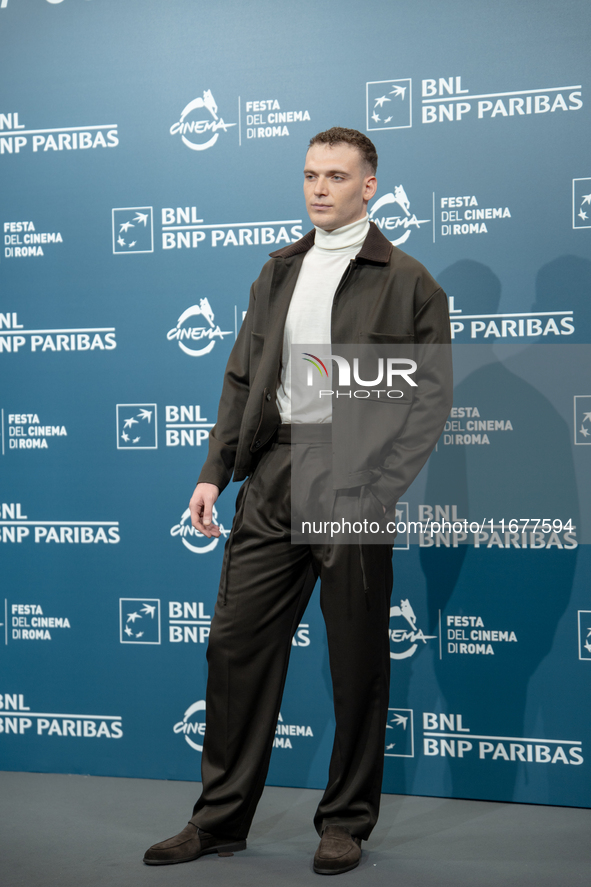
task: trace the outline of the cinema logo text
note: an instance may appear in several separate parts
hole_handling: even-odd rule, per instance
[[[443,445],[490,445],[489,433],[514,431],[511,419],[483,419],[477,406],[467,407],[453,407],[450,412],[450,418],[445,422],[443,438]]]
[[[177,722],[173,727],[174,734],[183,734],[188,745],[196,751],[203,752],[202,738],[205,734],[205,712],[206,704],[205,700],[198,700],[187,708],[181,721]]]
[[[289,136],[291,132],[286,124],[310,121],[310,115],[307,110],[291,111],[281,110],[281,105],[277,99],[245,101],[246,119],[246,133],[247,139],[280,137]]]
[[[28,129],[25,123],[20,122],[18,112],[0,113],[0,154],[38,153],[72,151],[101,148],[113,148],[119,144],[117,124],[81,126],[74,126]]]
[[[117,346],[115,335],[116,331],[114,327],[66,328],[50,329],[24,329],[24,325],[18,323],[18,316],[16,312],[0,314],[0,353],[18,353],[21,349],[32,352],[64,352],[109,351],[114,350]]]
[[[285,723],[280,711],[275,733],[275,737],[273,743],[273,748],[293,749],[292,739],[296,737],[313,738],[313,732],[311,727],[307,725],[298,725]]]
[[[476,654],[491,655],[496,654],[492,643],[517,643],[518,639],[514,631],[504,630],[492,630],[485,628],[484,620],[479,616],[465,616],[447,615],[446,620],[446,631],[447,643],[446,650],[448,654],[465,654],[472,655]]]
[[[44,256],[43,246],[64,242],[60,232],[37,232],[33,221],[19,221],[17,222],[4,222],[4,254],[6,258],[22,258]]]
[[[213,310],[207,298],[201,298],[199,305],[190,306],[179,316],[176,327],[168,331],[167,336],[168,341],[176,340],[179,347],[185,354],[194,357],[206,355],[212,351],[217,341],[223,341],[224,336],[231,335],[234,331],[222,331],[220,327],[215,321]],[[207,324],[196,326],[190,325],[185,325],[187,321],[195,317],[203,317]],[[200,343],[208,343],[200,347],[189,347],[193,342]]]
[[[417,627],[417,618],[410,602],[407,598],[406,600],[401,600],[400,606],[395,605],[390,608],[390,622],[389,635],[391,643],[390,657],[395,660],[407,659],[414,655],[419,647],[419,642],[426,646],[428,640],[437,639],[437,635],[433,636],[425,636],[422,630]]]
[[[205,700],[201,699],[190,705],[184,714],[182,720],[174,724],[173,733],[184,735],[185,740],[192,749],[199,752],[203,752],[203,739],[206,729],[205,718],[206,704]],[[279,715],[272,748],[293,749],[294,738],[313,738],[314,734],[311,726],[291,724],[285,722],[280,712]]]
[[[5,413],[3,408],[0,412],[0,429],[2,445],[2,456],[9,450],[23,450],[48,449],[54,438],[67,436],[66,426],[58,424],[54,425],[42,424],[37,413]],[[7,427],[5,430],[5,418]]]
[[[219,526],[220,532],[220,537],[213,536],[209,538],[202,534],[192,526],[189,507],[184,511],[178,524],[175,524],[170,531],[170,535],[174,537],[179,537],[186,548],[193,553],[201,554],[208,553],[214,550],[221,539],[226,538],[229,534],[231,530],[225,528],[218,518],[217,508],[213,506],[212,517],[213,515],[213,523]]]
[[[509,207],[480,207],[477,198],[473,195],[446,197],[439,198],[441,211],[440,218],[442,223],[440,230],[442,236],[489,233],[487,222],[489,226],[492,220],[511,218]]]
[[[30,730],[38,736],[72,737],[85,739],[104,738],[120,739],[123,735],[122,716],[106,715],[66,714],[32,712],[29,706],[25,705],[25,695],[16,693],[0,693],[0,734],[27,735]]]
[[[413,230],[420,230],[420,226],[431,222],[431,219],[417,219],[416,214],[410,212],[410,202],[402,185],[396,185],[393,193],[386,193],[374,203],[369,213],[369,217],[390,240],[391,232],[402,229],[403,233],[391,240],[392,245],[399,246],[408,240]],[[391,207],[390,211],[392,215],[388,215],[384,207]],[[397,206],[398,212],[394,211]]]
[[[59,629],[71,629],[71,623],[67,617],[57,616],[49,616],[45,614],[41,605],[37,604],[9,604],[5,599],[5,644],[8,644],[9,636],[12,640],[19,641],[52,640],[52,631]]]
[[[34,543],[83,544],[97,543],[108,544],[116,544],[120,542],[120,530],[118,521],[47,520],[31,520],[23,511],[21,503],[5,503],[0,503],[0,542],[8,544],[20,544],[26,541],[34,541]]]
[[[237,123],[225,123],[222,117],[218,115],[218,107],[210,89],[203,91],[203,95],[194,99],[187,104],[182,111],[179,120],[170,127],[170,134],[174,136],[180,135],[184,145],[194,151],[203,151],[213,147],[217,141],[221,131],[225,133]]]
[[[462,759],[466,757],[491,762],[499,761],[544,764],[581,765],[584,761],[581,741],[561,739],[534,738],[473,734],[469,727],[465,727],[462,714],[438,714],[430,712],[423,712],[423,751],[426,756],[452,757]]]

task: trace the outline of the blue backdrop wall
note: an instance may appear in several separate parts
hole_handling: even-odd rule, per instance
[[[303,156],[310,136],[335,124],[359,128],[373,139],[380,155],[378,192],[370,214],[391,240],[423,262],[448,291],[456,347],[456,403],[435,453],[399,508],[399,519],[457,523],[397,539],[391,629],[392,689],[385,755],[384,791],[590,806],[591,563],[589,555],[591,384],[587,346],[591,332],[590,5],[578,0],[355,2],[197,2],[182,0],[1,0],[0,203],[1,518],[0,753],[3,768],[199,780],[206,676],[205,654],[223,549],[232,519],[235,484],[217,504],[223,540],[207,540],[191,532],[187,504],[206,452],[226,361],[246,309],[250,284],[271,250],[296,239],[309,228],[301,192]],[[293,639],[292,659],[269,775],[271,784],[321,787],[332,741],[331,692],[323,625],[315,597]]]

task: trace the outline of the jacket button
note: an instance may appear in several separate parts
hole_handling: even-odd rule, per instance
[[[261,446],[261,442],[262,441],[259,440],[255,441],[254,446],[255,448],[259,448]]]
[[[267,401],[271,401],[271,394],[269,393],[267,393],[266,398]]]

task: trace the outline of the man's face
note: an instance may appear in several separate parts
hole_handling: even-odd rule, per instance
[[[374,196],[377,186],[377,180],[366,164],[357,148],[345,143],[338,143],[334,145],[315,144],[307,151],[304,175],[304,194],[308,213],[313,224],[327,231],[332,231],[364,217],[367,210],[367,203]]]

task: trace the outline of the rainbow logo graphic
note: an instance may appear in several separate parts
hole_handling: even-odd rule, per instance
[[[303,359],[317,369],[321,376],[324,376],[328,378],[328,371],[322,360],[318,357],[310,353],[304,352],[304,356]],[[312,375],[313,376],[312,368],[309,366],[308,371],[307,385],[313,385]]]

